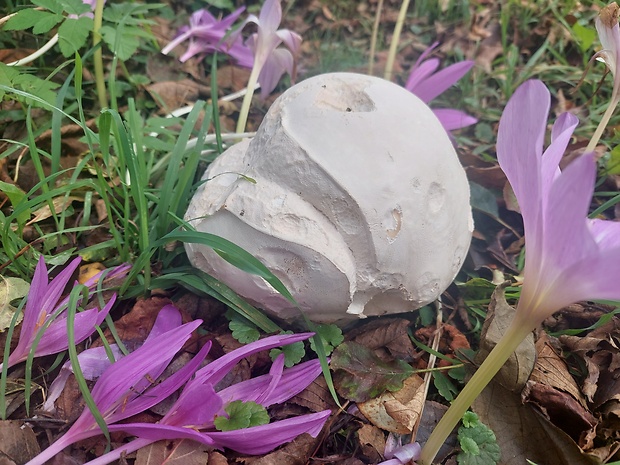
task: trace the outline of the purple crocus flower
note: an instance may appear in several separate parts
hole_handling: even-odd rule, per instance
[[[180,61],[184,62],[197,55],[202,55],[217,52],[223,52],[233,57],[240,66],[251,68],[253,64],[253,53],[248,47],[244,46],[241,37],[237,37],[232,40],[223,41],[230,30],[231,26],[245,9],[245,7],[241,7],[219,21],[205,9],[198,10],[191,15],[190,24],[179,29],[177,36],[162,50],[162,54],[167,54],[184,41],[189,40],[189,45],[185,53],[180,57]]]
[[[436,58],[427,59],[428,55],[438,46],[438,41],[423,52],[412,68],[408,79],[405,88],[413,93],[427,104],[457,82],[473,67],[474,62],[467,60],[449,66],[439,71],[440,60]],[[434,109],[433,111],[447,131],[463,128],[476,123],[477,119],[461,111],[454,109]]]
[[[286,71],[294,81],[296,73],[296,58],[299,52],[302,40],[300,35],[287,29],[278,29],[282,18],[282,12],[280,0],[266,0],[261,9],[258,17],[251,15],[244,21],[240,28],[231,35],[231,40],[237,39],[246,25],[252,22],[258,26],[258,30],[245,42],[254,53],[253,73],[258,72],[258,82],[261,88],[261,98],[266,98],[274,89],[282,76]],[[279,47],[283,42],[286,48]]]
[[[129,453],[161,439],[191,439],[215,448],[229,448],[244,454],[263,454],[303,433],[308,433],[316,437],[331,412],[329,410],[274,422],[270,424],[223,432],[214,431],[214,418],[219,415],[226,415],[224,408],[229,403],[237,400],[257,402],[265,407],[283,402],[305,389],[322,371],[318,359],[285,369],[283,355],[276,359],[269,374],[241,382],[217,392],[213,388],[240,360],[254,353],[307,339],[312,333],[292,335],[271,336],[237,349],[210,363],[198,371],[192,380],[187,383],[179,398],[159,423],[153,424],[140,423],[111,425],[109,431],[123,431],[139,437],[126,445],[88,463],[88,465],[104,465],[117,459],[123,454]]]
[[[210,344],[205,345],[193,359],[182,368],[159,384],[152,384],[159,377],[175,355],[183,346],[193,332],[203,321],[196,320],[170,330],[153,338],[132,353],[112,364],[97,381],[91,393],[97,407],[105,421],[109,425],[132,416],[149,408],[166,398],[184,384],[200,365],[210,348]],[[44,463],[66,447],[79,441],[102,433],[89,409],[85,409],[81,415],[66,433],[26,465],[39,465]]]
[[[527,321],[532,328],[564,306],[586,299],[620,299],[620,287],[617,280],[620,275],[620,222],[587,219],[596,177],[596,165],[592,152],[581,156],[560,172],[559,163],[579,120],[567,112],[558,118],[553,127],[550,146],[543,152],[543,144],[550,105],[550,93],[541,81],[531,80],[519,87],[509,102],[500,120],[497,147],[498,160],[514,191],[520,206],[524,222],[526,245],[524,281],[517,313],[519,319]]]
[[[507,176],[518,201],[523,218],[526,244],[523,284],[515,316],[500,340],[475,373],[437,425],[423,448],[419,462],[425,465],[430,465],[440,447],[473,401],[491,380],[525,337],[548,317],[565,306],[581,300],[596,299],[620,300],[620,287],[617,280],[620,275],[620,222],[587,218],[596,177],[596,164],[592,152],[581,155],[561,171],[559,164],[578,122],[575,116],[564,112],[551,128],[551,144],[543,151],[550,104],[550,92],[540,80],[530,80],[521,85],[510,99],[500,119],[497,146],[497,156],[500,166]]]
[[[65,310],[68,303],[69,297],[62,300],[60,298],[72,275],[79,265],[81,258],[76,258],[60,273],[49,283],[48,273],[42,256],[36,267],[25,308],[18,344],[8,358],[9,367],[26,360],[40,331],[44,331],[34,350],[34,356],[38,357],[53,354],[67,350],[68,346],[66,314]],[[105,319],[116,299],[115,293],[102,310],[96,307],[75,314],[75,342],[79,343],[92,334],[97,326]],[[129,267],[123,265],[108,272],[107,277],[113,277],[125,274]],[[85,284],[92,293],[101,273],[88,280]]]
[[[98,379],[109,367],[114,361],[109,359],[105,346],[100,346],[85,350],[78,355],[78,361],[84,378],[91,381]],[[159,312],[152,328],[144,343],[146,343],[156,337],[182,324],[182,318],[178,309],[172,305],[166,305]],[[69,359],[61,369],[59,374],[54,380],[49,388],[46,400],[42,407],[43,411],[52,412],[55,410],[54,404],[57,398],[60,396],[69,377],[73,372],[71,362]],[[117,344],[110,344],[109,347],[114,357],[115,362],[124,356]]]

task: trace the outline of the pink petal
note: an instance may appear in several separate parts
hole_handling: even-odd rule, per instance
[[[597,255],[598,249],[585,220],[587,215],[594,187],[596,172],[596,167],[592,154],[585,154],[575,160],[564,170],[551,187],[545,215],[544,234],[544,253],[545,261],[544,266],[552,268],[548,271],[556,270],[560,271],[584,257]],[[533,257],[534,260],[539,260],[543,257]],[[528,260],[527,249],[526,250],[526,260]]]
[[[476,118],[461,111],[453,109],[433,109],[433,112],[439,120],[446,131],[450,131],[463,128],[477,123],[478,121]]]
[[[574,130],[578,124],[578,118],[573,115],[568,113],[564,113],[558,118],[553,126],[552,133],[552,142],[542,156],[541,169],[541,190],[542,199],[546,199],[549,194],[549,190],[554,180],[560,173],[559,164],[570,141]]]
[[[261,98],[265,99],[273,90],[277,85],[285,71],[289,71],[289,74],[292,74],[294,61],[293,57],[289,51],[285,49],[275,49],[268,57],[259,75],[258,81],[261,87]]]
[[[550,93],[541,81],[531,80],[519,86],[507,104],[500,120],[497,142],[497,156],[500,166],[508,178],[518,200],[524,221],[526,238],[529,250],[536,256],[540,256],[540,250],[542,237],[541,176],[541,159],[548,113],[550,106]]]
[[[266,453],[306,432],[314,437],[318,435],[331,412],[327,410],[321,412],[299,416],[264,425],[233,431],[207,433],[210,439],[214,440],[217,445],[229,448],[243,454],[257,455]]]
[[[413,93],[426,103],[427,103],[431,100],[425,98],[427,97],[417,92],[420,84],[430,77],[438,68],[440,64],[440,60],[436,58],[432,58],[414,66],[411,71],[407,82],[405,86],[406,89]]]
[[[424,101],[429,102],[453,85],[460,79],[473,67],[474,63],[473,61],[463,61],[449,66],[439,71],[418,84],[414,89],[414,93]]]
[[[195,428],[202,428],[206,425],[212,425],[215,416],[219,413],[223,413],[224,402],[210,384],[188,383],[188,384],[177,401],[161,421],[160,423],[172,426]]]
[[[282,14],[280,0],[266,0],[260,11],[258,25],[259,23],[259,31],[262,29],[263,33],[270,34],[274,33],[280,25]]]
[[[215,385],[242,359],[252,354],[262,351],[305,340],[312,336],[315,333],[298,333],[300,334],[270,336],[260,340],[250,343],[227,354],[215,360],[199,370],[192,382],[196,382]]]

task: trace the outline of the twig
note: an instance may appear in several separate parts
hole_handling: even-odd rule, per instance
[[[379,0],[378,4],[372,32],[369,55],[368,74],[372,76],[374,69],[374,63],[376,51],[376,45],[380,21],[383,5],[383,0]]]

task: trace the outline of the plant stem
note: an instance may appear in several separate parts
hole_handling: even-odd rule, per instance
[[[257,65],[258,61],[256,59],[250,75],[247,86],[247,91],[244,97],[241,108],[237,125],[236,130],[237,134],[245,132],[246,125],[248,117],[250,107],[252,99],[257,83],[260,72],[262,66]]]
[[[400,36],[406,15],[409,3],[409,0],[403,0],[394,30],[387,59],[385,72],[384,77],[387,81],[391,79],[395,58],[397,51],[399,43]]]
[[[593,152],[600,139],[605,128],[609,122],[614,111],[617,105],[620,100],[618,95],[618,91],[620,86],[614,83],[614,87],[612,92],[612,96],[609,104],[587,147],[586,148],[586,153]]]
[[[27,56],[18,60],[8,63],[7,66],[21,66],[29,63],[33,61],[44,54],[50,49],[58,42],[59,38],[58,34],[55,34],[50,40],[39,49]]]
[[[378,2],[376,14],[372,32],[370,47],[368,69],[368,74],[371,75],[373,74],[376,49],[376,45],[380,21],[383,5],[383,0],[379,0]]]
[[[430,465],[447,438],[476,398],[489,383],[526,336],[533,330],[529,321],[521,319],[518,312],[511,324],[503,336],[468,382],[438,423],[422,450],[420,459],[416,462],[420,465]]]
[[[102,25],[102,20],[104,4],[104,0],[97,0],[94,12],[93,39],[93,45],[96,49],[94,53],[94,62],[95,78],[98,98],[101,109],[107,108],[107,94],[106,89],[102,55],[102,51],[101,47],[97,47],[101,40],[100,30]]]

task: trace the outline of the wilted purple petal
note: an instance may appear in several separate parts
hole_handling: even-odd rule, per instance
[[[250,343],[227,354],[215,360],[199,370],[192,382],[215,385],[241,360],[252,354],[262,351],[305,340],[311,337],[315,333],[298,333],[300,334],[270,336],[266,338]]]
[[[307,433],[314,437],[320,433],[331,411],[327,410],[321,412],[298,416],[265,425],[257,426],[234,431],[205,433],[220,447],[225,447],[243,454],[257,455],[266,453],[281,445],[294,439],[301,434]]]
[[[254,401],[266,407],[284,402],[302,391],[312,383],[321,374],[321,368],[319,360],[311,360],[283,370],[282,374],[277,385],[277,389],[270,391],[265,396],[266,386],[269,386],[273,379],[270,374],[257,377],[238,383],[232,385],[217,392],[225,404],[238,399],[246,401]]]

